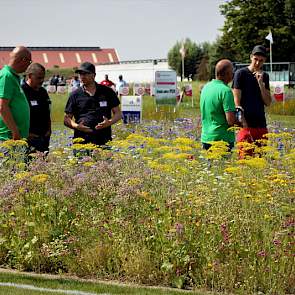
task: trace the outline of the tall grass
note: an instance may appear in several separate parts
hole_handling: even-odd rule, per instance
[[[268,145],[255,147],[258,157],[238,160],[236,151],[229,155],[225,145],[219,141],[209,153],[202,150],[199,143],[193,139],[194,133],[191,122],[165,120],[137,126],[116,125],[114,131],[116,139],[110,145],[111,150],[101,150],[91,145],[54,146],[46,159],[39,155],[29,163],[22,162],[15,142],[9,140],[0,146],[7,150],[0,155],[0,264],[8,267],[31,271],[57,273],[68,273],[84,276],[119,279],[156,285],[167,285],[179,288],[205,288],[209,290],[235,292],[242,294],[275,294],[294,293],[294,259],[293,255],[294,221],[294,177],[295,170],[294,135],[280,131],[269,135]],[[75,158],[72,154],[72,148],[78,152]]]

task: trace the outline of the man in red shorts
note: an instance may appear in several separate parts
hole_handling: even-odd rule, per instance
[[[253,48],[250,58],[251,62],[249,66],[240,69],[235,72],[232,85],[235,103],[237,109],[242,112],[245,120],[243,120],[243,127],[239,132],[237,136],[237,142],[241,142],[246,141],[251,143],[263,138],[264,135],[268,132],[266,122],[264,107],[270,105],[272,100],[270,92],[269,81],[269,75],[261,70],[267,57],[266,49],[263,45],[258,45]],[[244,150],[244,153],[240,153],[240,156],[251,155],[253,151],[248,151],[246,154]]]

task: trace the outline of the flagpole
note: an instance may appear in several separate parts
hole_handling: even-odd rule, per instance
[[[182,54],[182,83],[184,80],[184,54]]]
[[[179,51],[181,55],[182,69],[181,78],[183,82],[184,79],[184,60],[185,54],[184,41],[182,41],[181,47]]]
[[[271,41],[269,41],[270,47],[270,53],[269,51],[270,55],[270,71],[272,74],[272,46]]]

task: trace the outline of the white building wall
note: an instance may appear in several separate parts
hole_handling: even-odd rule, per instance
[[[155,71],[162,70],[171,70],[168,65],[168,62],[158,62],[155,66],[152,61],[150,62],[134,63],[130,63],[102,65],[96,65],[96,81],[99,82],[105,79],[104,78],[105,74],[108,74],[110,80],[117,84],[118,80],[118,75],[122,75],[124,80],[128,83],[139,82],[150,82],[154,81],[154,75]]]

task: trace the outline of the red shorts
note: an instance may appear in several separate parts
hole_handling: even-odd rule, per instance
[[[268,132],[267,128],[256,128],[246,127],[248,128],[243,128],[238,132],[237,137],[237,142],[247,142],[252,143],[256,141],[256,140],[265,139],[267,139],[266,138],[262,136],[268,133]],[[239,154],[241,159],[242,158],[247,155],[252,156],[254,151],[252,150],[248,150],[246,151],[241,148],[240,149]],[[258,145],[260,146],[261,144],[259,143]]]
[[[246,141],[250,143],[260,139],[266,139],[262,136],[264,135],[268,133],[268,132],[267,128],[254,128],[246,127],[248,128],[243,128],[238,132],[237,137],[237,142],[242,142]]]

